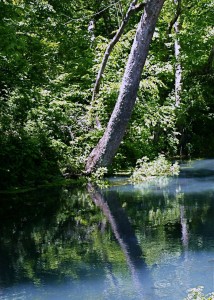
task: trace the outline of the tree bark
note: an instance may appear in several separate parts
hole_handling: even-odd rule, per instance
[[[181,6],[181,0],[176,0],[174,1],[177,6],[176,8],[176,12],[173,18],[169,24],[168,30],[168,34],[171,34],[172,29],[174,25],[177,21],[179,17],[180,16],[182,11]]]
[[[142,72],[145,63],[149,48],[155,28],[157,20],[164,2],[164,0],[148,0],[145,6],[144,12],[139,23],[126,67],[122,82],[118,99],[108,124],[104,134],[96,146],[92,151],[87,160],[86,167],[86,173],[89,174],[96,168],[108,166],[112,161],[113,157],[114,157],[124,135],[133,110],[136,99]]]
[[[142,8],[146,4],[142,3],[137,6],[136,7],[137,0],[134,0],[130,5],[128,10],[118,30],[106,49],[100,68],[96,78],[96,80],[93,91],[92,100],[92,104],[96,97],[96,96],[99,92],[101,80],[107,63],[110,55],[114,47],[119,40],[123,33],[126,25],[128,22],[133,12],[137,11]]]
[[[175,41],[174,45],[175,53],[175,61],[176,59],[175,66],[175,104],[178,108],[181,102],[182,81],[182,76],[181,57],[181,47],[179,39],[179,34],[181,25],[180,24],[179,20],[179,16],[181,12],[181,0],[174,0],[174,1],[177,6],[177,14],[178,18],[176,20],[174,24],[175,36]]]

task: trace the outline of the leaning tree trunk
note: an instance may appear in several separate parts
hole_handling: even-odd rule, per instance
[[[129,20],[131,15],[136,11],[137,11],[144,7],[146,5],[143,3],[136,5],[138,0],[133,0],[129,7],[124,19],[123,20],[121,25],[113,38],[106,49],[100,68],[96,78],[96,80],[93,91],[92,100],[92,105],[94,101],[96,97],[96,96],[99,92],[101,80],[106,66],[111,53],[113,51],[114,47],[117,43],[122,35]]]
[[[89,174],[95,169],[109,165],[114,157],[124,135],[133,110],[136,99],[142,72],[146,59],[151,41],[155,28],[157,20],[164,2],[164,0],[148,0],[145,6],[144,12],[139,23],[126,67],[122,82],[118,99],[108,124],[104,134],[96,146],[92,151],[87,160],[86,167],[86,173]]]

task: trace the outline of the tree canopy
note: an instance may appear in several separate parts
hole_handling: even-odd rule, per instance
[[[137,10],[131,16],[120,39],[114,47],[104,71],[100,84],[99,93],[92,102],[92,96],[96,77],[106,49],[123,21],[132,1],[94,0],[63,1],[49,0],[36,1],[20,0],[1,0],[0,5],[0,167],[1,189],[24,185],[35,185],[52,180],[57,177],[82,174],[88,156],[103,134],[117,99],[122,78],[138,24],[143,10]],[[162,10],[156,27],[144,70],[141,76],[134,110],[123,140],[109,170],[112,172],[134,166],[137,160],[145,156],[153,159],[161,153],[168,157],[180,156],[213,156],[214,139],[213,70],[214,51],[213,24],[213,0],[203,0],[197,1],[181,0],[178,20],[176,16],[177,6],[174,0],[166,0]],[[180,62],[182,70],[182,85],[180,106],[176,107],[175,92],[175,73],[176,59],[174,51],[174,40],[180,40]],[[176,18],[181,24],[179,32],[174,31],[173,23]]]

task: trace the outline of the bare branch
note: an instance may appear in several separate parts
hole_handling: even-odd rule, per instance
[[[95,99],[97,94],[99,93],[100,85],[102,77],[104,71],[110,55],[114,47],[119,40],[122,35],[124,31],[125,27],[129,20],[131,15],[135,12],[141,10],[145,5],[145,3],[141,3],[137,5],[136,5],[138,0],[134,0],[130,5],[128,10],[121,25],[113,38],[106,49],[99,71],[97,75],[96,80],[93,91],[92,100],[93,102]]]
[[[142,10],[145,6],[145,5],[144,1],[143,3],[138,3],[140,4],[135,5],[134,10],[134,12],[138,12]]]
[[[181,14],[182,11],[181,6],[181,0],[178,0],[177,5],[176,12],[168,27],[168,34],[170,34],[174,25],[178,19]]]

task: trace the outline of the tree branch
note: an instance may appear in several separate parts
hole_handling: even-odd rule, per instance
[[[134,0],[130,5],[128,10],[121,25],[113,38],[106,49],[99,71],[97,75],[96,80],[93,91],[92,100],[93,101],[95,100],[96,96],[99,92],[101,80],[107,63],[110,55],[114,47],[119,40],[123,33],[126,25],[128,22],[130,18],[130,17],[134,12],[139,11],[145,6],[145,3],[141,3],[137,5],[137,1],[139,0]]]
[[[167,34],[170,34],[174,25],[178,19],[181,14],[182,11],[181,6],[181,0],[178,0],[177,9],[176,7],[176,12],[173,18],[169,24],[167,32],[169,33]]]
[[[122,81],[120,86],[120,90],[118,98],[105,131],[102,137],[89,155],[86,162],[85,173],[90,174],[100,167],[108,167],[111,163],[117,151],[124,136],[130,119],[132,114],[137,97],[137,94],[143,69],[145,64],[149,49],[155,29],[158,18],[165,0],[150,0],[146,3],[144,11],[139,22],[126,66]]]

